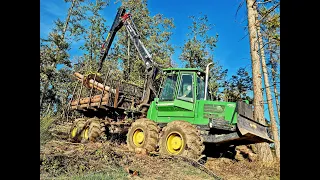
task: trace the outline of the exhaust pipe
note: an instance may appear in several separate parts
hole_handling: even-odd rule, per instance
[[[205,89],[204,100],[207,100],[207,93],[208,85],[209,71],[209,66],[214,63],[212,62],[210,63],[206,66],[206,74],[205,85]]]

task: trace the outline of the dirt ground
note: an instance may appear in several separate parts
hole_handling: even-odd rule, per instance
[[[234,180],[239,179],[280,179],[280,172],[279,163],[274,163],[271,165],[267,166],[258,162],[254,162],[242,161],[238,162],[227,158],[208,158],[204,166],[190,162],[179,158],[175,158],[158,155],[149,155],[137,154],[133,152],[129,152],[124,145],[115,145],[108,142],[104,143],[92,143],[84,144],[72,143],[65,141],[52,140],[47,143],[41,148],[40,159],[40,175],[41,179],[46,179],[70,177],[88,174],[93,174],[96,176],[95,172],[102,172],[102,175],[97,175],[105,178],[109,176],[115,179],[184,179],[188,180],[201,179],[218,179],[217,177],[224,179],[229,179]],[[85,177],[78,179],[89,179]]]
[[[197,163],[184,158],[152,154],[146,155],[128,151],[126,145],[122,143],[109,141],[83,144],[79,143],[72,143],[66,140],[68,128],[55,126],[56,128],[65,130],[53,130],[49,131],[55,136],[50,140],[40,146],[40,179],[160,179],[171,179],[173,180],[178,179],[192,180],[199,179],[217,179],[240,180],[248,179],[252,180],[259,179],[265,180],[280,179],[280,162],[274,162],[267,165],[258,161],[251,162],[247,161],[238,161],[226,158],[216,158],[208,157],[206,161],[202,164]]]
[[[79,144],[53,140],[47,143],[41,150],[40,175],[41,179],[55,178],[78,175],[86,173],[89,174],[95,172],[106,171],[115,174],[120,179],[187,179],[214,179],[213,175],[210,175],[198,168],[193,166],[188,162],[174,158],[164,157],[157,155],[150,156],[127,151],[123,145],[114,146],[108,143],[97,143]]]

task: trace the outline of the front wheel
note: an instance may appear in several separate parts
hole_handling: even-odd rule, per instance
[[[157,146],[158,140],[158,136],[160,129],[154,121],[149,120],[146,118],[141,118],[143,119],[139,119],[132,123],[132,124],[128,131],[127,136],[127,145],[129,149],[129,150],[133,151],[137,148],[143,148],[147,150],[148,152],[155,151]]]
[[[189,123],[185,121],[175,121],[168,123],[166,127],[163,129],[163,133],[161,137],[160,138],[159,146],[160,150],[160,153],[172,155],[179,155],[194,159],[199,159],[202,154],[204,150],[203,139],[200,135],[200,132],[196,127]]]

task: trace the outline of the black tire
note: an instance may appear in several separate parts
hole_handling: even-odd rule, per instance
[[[203,151],[204,151],[205,147],[203,144],[203,137],[201,137],[200,132],[197,128],[188,122],[184,121],[175,121],[168,123],[166,127],[163,128],[163,132],[160,138],[159,147],[160,153],[164,154],[173,155],[179,155],[193,159],[197,159],[201,157]],[[182,144],[172,151],[172,147],[168,147],[168,146],[169,141],[167,140],[173,136],[178,137]],[[170,151],[169,149],[171,149],[171,153]]]
[[[84,127],[86,120],[83,118],[78,118],[77,120],[76,118],[71,128],[70,129],[69,136],[72,142],[80,142],[82,140],[81,133]],[[73,132],[74,130],[75,132],[75,133]]]
[[[131,126],[128,131],[127,136],[127,144],[129,151],[133,151],[137,148],[143,148],[147,150],[149,152],[155,151],[157,147],[158,141],[158,137],[160,129],[154,121],[148,120],[147,118],[143,118],[137,120],[131,124]],[[144,137],[143,142],[139,143],[133,141],[134,135],[137,131],[143,132]]]
[[[94,142],[98,140],[103,134],[104,130],[103,132],[104,127],[102,126],[101,125],[100,120],[97,118],[91,118],[87,120],[86,125],[86,126],[82,132],[82,139],[85,141],[89,141]]]

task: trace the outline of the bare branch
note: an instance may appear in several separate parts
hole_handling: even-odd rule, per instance
[[[235,15],[235,19],[236,19],[238,12],[244,3],[246,1],[244,0],[241,2],[240,3],[238,7]]]
[[[246,32],[248,33],[237,42],[239,42],[245,38],[245,37],[249,35],[249,32]]]
[[[269,1],[261,2],[255,2],[258,4],[263,4],[268,3],[274,1],[272,0],[267,0]]]
[[[255,24],[258,25],[265,19],[263,18],[265,18],[273,11],[280,5],[280,2],[268,10],[268,12]]]
[[[270,42],[265,43],[263,46],[258,49],[258,51],[259,53],[261,49],[262,49],[267,45],[272,43],[272,41],[268,41]],[[258,39],[257,42],[259,41]],[[259,38],[260,38],[260,37],[259,36]]]

